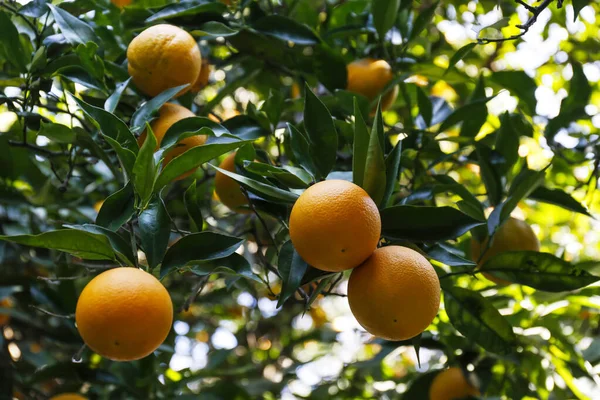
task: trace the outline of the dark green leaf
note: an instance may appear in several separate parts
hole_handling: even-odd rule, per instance
[[[87,232],[89,233],[101,235],[105,236],[109,241],[117,256],[124,265],[131,266],[135,265],[134,263],[135,257],[129,243],[116,233],[110,230],[100,226],[91,224],[84,224],[82,225],[65,225],[65,227]]]
[[[385,193],[386,187],[386,168],[383,148],[385,144],[381,141],[383,137],[383,123],[380,105],[378,105],[373,127],[369,139],[369,143],[365,167],[365,173],[362,186],[374,201],[375,203],[379,205]]]
[[[133,173],[133,168],[136,161],[136,156],[137,150],[135,153],[128,149],[123,147],[119,142],[108,136],[102,135],[103,138],[112,146],[116,153],[123,167],[126,172],[128,177],[132,177]]]
[[[34,235],[0,236],[0,240],[3,240],[24,245],[62,251],[84,259],[93,260],[115,260],[115,254],[109,241],[104,235],[94,234],[73,229],[61,229]]]
[[[280,91],[274,90],[269,91],[269,96],[261,108],[261,109],[267,116],[272,126],[276,127],[279,121],[285,105],[283,95]]]
[[[305,135],[294,126],[288,123],[287,125],[290,138],[292,151],[298,163],[308,171],[314,176],[318,176],[318,171],[313,162],[310,156],[310,152],[308,140]]]
[[[561,189],[551,189],[541,186],[535,189],[528,197],[532,199],[543,202],[556,205],[565,209],[573,211],[584,215],[591,216],[588,210],[579,202],[570,195]]]
[[[394,239],[403,239],[417,241],[437,241],[454,239],[462,235],[472,228],[483,224],[484,223],[456,209],[447,206],[441,207],[433,207],[401,205],[386,208],[381,211],[382,225],[382,232],[383,236]]]
[[[65,125],[53,123],[44,123],[42,120],[40,130],[38,134],[44,136],[53,141],[59,143],[73,143],[76,138],[76,133],[72,129]]]
[[[569,263],[551,254],[531,251],[516,251],[498,254],[486,261],[480,270],[507,281],[532,287],[536,289],[551,292],[559,292],[576,290],[598,281],[600,277],[592,275],[586,271],[575,267]]]
[[[176,178],[185,173],[196,168],[205,163],[219,156],[243,145],[248,142],[234,139],[228,139],[228,142],[209,144],[193,147],[170,161],[164,168],[158,177],[153,190],[157,191],[161,189]]]
[[[516,344],[516,337],[510,324],[497,310],[490,301],[477,292],[458,287],[453,287],[443,286],[444,292],[444,302],[447,314],[453,326],[462,334],[488,351],[499,354],[509,354]]]
[[[227,7],[224,3],[216,2],[190,1],[178,3],[168,5],[145,20],[146,23],[149,23],[160,20],[166,20],[178,17],[191,16],[207,13],[216,14],[222,14],[227,11]]]
[[[197,189],[196,184],[197,186],[196,180],[193,182],[184,193],[184,201],[186,209],[191,221],[193,221],[193,225],[197,228],[196,231],[202,231],[203,225],[204,220],[201,212],[201,208],[198,199]]]
[[[415,20],[413,26],[410,36],[410,41],[411,41],[418,37],[421,32],[430,24],[432,20],[438,5],[440,1],[437,1],[422,11]]]
[[[537,101],[535,97],[535,93],[537,86],[534,80],[523,71],[499,71],[492,74],[490,78],[493,82],[508,90],[522,101],[528,114],[531,115],[535,115]]]
[[[211,232],[201,232],[188,235],[182,238],[170,247],[164,257],[161,268],[161,277],[163,277],[173,270],[191,264],[225,258],[233,254],[242,243],[243,239]]]
[[[81,19],[74,16],[62,9],[49,3],[48,5],[57,24],[67,41],[72,45],[82,44],[84,45],[89,42],[93,42],[100,45],[102,42],[96,35],[93,29]]]
[[[336,129],[329,111],[321,101],[312,91],[307,84],[305,87],[305,99],[304,122],[308,140],[311,159],[315,165],[321,177],[325,177],[332,169],[335,164],[338,141]]]
[[[436,376],[442,371],[438,370],[436,371],[428,372],[424,374],[421,374],[414,379],[411,383],[408,389],[401,398],[403,400],[407,400],[428,399],[431,385]]]
[[[487,114],[487,109],[484,105],[495,96],[486,98],[478,99],[469,103],[458,109],[452,112],[444,121],[439,128],[438,132],[444,132],[458,123],[472,119],[476,112],[481,112],[482,108],[486,108],[486,116]]]
[[[116,85],[115,91],[108,97],[104,104],[104,108],[107,112],[112,113],[114,112],[120,101],[122,95],[126,89],[128,85],[132,78],[127,79],[127,80]]]
[[[294,203],[299,196],[294,193],[281,189],[235,173],[213,166],[213,168],[235,180],[245,187],[251,192],[256,194],[266,199],[274,202],[287,203]]]
[[[167,89],[142,105],[132,116],[130,125],[133,132],[140,132],[144,130],[146,123],[151,121],[157,111],[164,104],[183,89],[190,84],[185,84],[179,86]]]
[[[300,287],[302,279],[309,265],[298,255],[293,246],[291,241],[287,241],[280,250],[278,264],[278,269],[281,275],[282,283],[282,288],[278,300],[277,307],[281,307],[285,302],[289,298],[293,295],[296,290]]]
[[[400,167],[402,148],[402,142],[403,141],[399,140],[393,149],[391,153],[387,155],[386,162],[386,189],[381,203],[381,207],[386,207],[395,189],[398,179]]]
[[[47,7],[47,0],[34,0],[22,6],[19,10],[19,14],[29,17],[34,18],[40,18],[49,11]]]
[[[173,124],[166,132],[160,144],[160,148],[164,149],[172,146],[186,137],[198,135],[220,136],[224,134],[232,134],[229,130],[223,126],[205,117],[192,117],[188,118],[185,118]]]
[[[476,42],[471,42],[457,50],[450,59],[449,64],[444,74],[444,75],[449,71],[460,61],[470,53],[478,43]]]
[[[230,131],[235,136],[243,140],[254,140],[269,135],[270,131],[266,130],[257,122],[252,118],[247,115],[238,115],[223,122],[222,126]]]
[[[428,256],[433,259],[451,267],[475,267],[476,263],[470,260],[465,259],[465,258],[458,254],[457,255],[458,251],[450,246],[442,243],[435,245],[429,249],[427,251]]]
[[[201,25],[200,30],[194,30],[193,33],[196,34],[200,34],[201,36],[226,37],[234,35],[238,33],[239,31],[228,26],[220,22],[214,21],[209,21]]]
[[[354,132],[353,155],[353,163],[352,167],[353,175],[353,183],[361,187],[363,187],[365,172],[365,167],[367,159],[367,155],[369,144],[369,131],[359,107],[358,100],[354,97]]]
[[[573,61],[571,64],[573,72],[573,75],[570,81],[569,89],[569,93],[561,105],[561,114],[568,114],[584,108],[589,102],[592,91],[591,87],[580,63]]]
[[[133,174],[132,179],[134,188],[140,198],[142,207],[144,206],[153,192],[157,169],[154,158],[154,151],[157,145],[156,138],[148,123],[146,131],[147,136],[136,158],[133,168]]]
[[[394,26],[400,6],[400,0],[373,0],[371,4],[371,13],[373,17],[373,23],[381,39],[385,38],[386,33]]]
[[[509,113],[505,112],[500,118],[501,127],[498,131],[496,138],[495,148],[504,158],[506,162],[502,169],[499,171],[501,175],[505,175],[516,162],[519,158],[518,152],[520,140],[520,134],[512,125],[512,120]]]
[[[74,96],[72,98],[90,119],[101,131],[105,136],[110,138],[117,142],[124,148],[136,154],[139,150],[135,136],[130,131],[125,123],[113,114],[101,108],[93,106]]]
[[[30,59],[21,43],[18,30],[12,22],[10,16],[6,13],[0,10],[0,57],[14,65],[17,70],[21,72],[25,72]]]
[[[303,169],[289,166],[277,167],[265,163],[244,161],[244,166],[247,171],[266,177],[270,177],[274,178],[287,187],[295,189],[306,189],[312,181],[312,176]]]
[[[503,193],[502,181],[500,176],[494,165],[491,161],[492,159],[492,151],[490,148],[483,145],[476,146],[476,150],[480,171],[481,178],[485,186],[489,200],[492,205],[496,205],[500,203]]]
[[[276,38],[285,42],[291,42],[300,45],[306,46],[319,44],[321,40],[309,27],[300,23],[295,20],[279,15],[269,15],[262,18],[253,25],[254,29],[263,34]]]
[[[250,264],[247,259],[241,255],[236,253],[233,253],[226,257],[213,260],[194,262],[190,271],[197,275],[203,276],[214,273],[222,272],[251,279],[259,283],[263,283],[253,272]]]
[[[116,231],[123,225],[130,220],[134,213],[134,198],[133,187],[130,181],[125,186],[105,199],[96,219],[96,224],[111,230]]]
[[[579,14],[582,9],[589,4],[591,0],[573,0],[572,2],[574,14],[573,19],[574,23],[576,21]]]
[[[473,138],[477,136],[487,119],[488,113],[487,107],[484,101],[486,101],[484,76],[481,75],[477,85],[469,100],[469,104],[476,104],[476,107],[471,109],[472,114],[464,119],[461,128],[460,136],[469,138]]]
[[[426,94],[423,89],[416,85],[417,95],[417,101],[419,109],[419,112],[425,122],[426,126],[430,126],[432,121],[433,113],[433,106],[430,99]]]
[[[171,227],[171,223],[163,201],[158,194],[157,194],[143,211],[139,214],[138,221],[141,244],[144,250],[150,269],[154,268],[162,262],[169,242]]]

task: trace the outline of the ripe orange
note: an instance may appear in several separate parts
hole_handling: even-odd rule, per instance
[[[481,258],[481,253],[486,249],[488,238],[482,244],[473,238],[471,242],[471,253],[473,261],[478,262],[479,268],[489,259],[498,254],[510,251],[540,251],[540,243],[531,227],[526,222],[510,217],[499,229],[496,233],[493,238],[492,244]],[[485,273],[483,275],[488,279],[498,284],[503,285],[510,284],[510,282],[492,276]]]
[[[196,116],[191,111],[184,107],[173,103],[165,103],[159,110],[159,117],[152,122],[151,127],[157,140],[157,145],[156,150],[158,150],[161,142],[169,128],[177,122],[183,119]],[[177,143],[175,147],[164,156],[163,167],[167,164],[174,158],[182,154],[186,151],[193,147],[203,145],[208,138],[204,135],[196,135],[184,139]],[[146,138],[146,132],[143,132],[138,139],[138,145],[141,147]],[[176,178],[176,180],[184,179],[196,170],[192,169]]]
[[[118,7],[122,8],[123,7],[131,4],[132,2],[132,0],[111,0],[112,3]]]
[[[66,393],[62,394],[56,395],[50,398],[50,400],[87,400],[87,398],[79,394],[73,393]]]
[[[222,173],[217,171],[214,182],[215,186],[215,193],[223,204],[232,210],[241,213],[251,213],[251,210],[242,206],[248,206],[248,200],[241,190],[238,182]],[[220,163],[219,168],[235,173],[235,152],[229,155]]]
[[[358,322],[371,334],[389,340],[406,340],[417,336],[429,326],[437,314],[440,301],[440,282],[434,269],[427,259],[417,252],[409,248],[397,246],[387,246],[376,250],[362,265],[352,271],[348,285],[348,299],[351,310]]]
[[[385,60],[378,60],[369,58],[354,61],[347,66],[347,90],[360,94],[364,96],[371,101],[377,98],[385,87],[394,77],[391,67]],[[398,93],[398,86],[395,86],[392,90],[388,91],[381,99],[381,104],[382,112],[386,110],[393,104],[397,97]],[[377,109],[372,109],[373,114]]]
[[[439,373],[434,379],[429,391],[429,400],[459,400],[471,396],[479,396],[480,394],[479,390],[475,387],[471,385],[460,368],[456,367],[452,367]]]
[[[210,73],[212,68],[210,64],[209,64],[207,60],[203,59],[201,64],[201,68],[198,76],[195,82],[192,86],[190,90],[191,92],[196,93],[208,85]]]
[[[293,207],[289,221],[290,237],[295,249],[304,261],[316,268],[326,271],[337,272],[353,268],[359,265],[371,255],[376,248],[381,234],[381,220],[377,206],[365,190],[350,182],[342,180],[326,180],[309,187],[298,199]]]
[[[175,26],[166,24],[159,24],[146,29],[131,41],[127,50],[128,70],[136,86],[144,93],[150,96],[155,96],[167,89],[185,84],[193,84],[198,77],[201,70],[201,54],[195,39],[187,32]],[[180,91],[178,96],[186,92],[192,87],[188,86]]]
[[[83,340],[92,350],[104,357],[117,361],[128,361],[140,359],[155,351],[162,343],[170,331],[173,319],[173,307],[169,294],[162,284],[151,274],[135,268],[116,268],[104,272],[92,279],[83,290],[79,298],[76,309],[76,323]]]
[[[8,297],[6,297],[1,300],[0,301],[0,308],[10,308],[14,305],[13,304],[12,300]],[[10,319],[10,315],[8,314],[1,314],[0,312],[0,326],[4,325],[8,323]]]

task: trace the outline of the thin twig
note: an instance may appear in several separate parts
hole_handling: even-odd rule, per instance
[[[257,217],[263,226],[272,242],[275,248],[277,254],[279,255],[279,250],[277,244],[270,231],[265,221],[264,220],[257,211],[254,205],[251,200],[249,195],[247,191],[244,187],[240,186],[240,188],[242,192],[246,197],[248,201],[248,203],[251,209]]]
[[[47,315],[60,318],[70,319],[74,318],[75,315],[73,314],[62,315],[51,312],[34,305],[30,305],[29,307],[39,311]]]
[[[206,284],[210,277],[210,273],[201,279],[192,289],[192,293],[186,300],[178,312],[183,312],[188,311],[190,307],[201,293]]]
[[[9,145],[16,147],[22,147],[27,148],[31,150],[39,155],[47,158],[64,157],[68,157],[70,153],[62,152],[56,152],[52,151],[30,144],[26,142],[17,142],[8,140]]]

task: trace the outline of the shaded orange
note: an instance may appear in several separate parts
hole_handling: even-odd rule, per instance
[[[439,373],[434,379],[429,391],[429,400],[459,400],[471,396],[479,396],[480,394],[479,390],[470,384],[461,369],[456,367],[452,367]]]
[[[347,81],[347,90],[363,95],[371,102],[378,97],[389,83],[394,77],[391,66],[384,60],[380,60],[369,58],[365,58],[353,62],[347,65],[347,70],[348,74]],[[389,109],[396,99],[398,94],[398,86],[396,86],[381,97],[381,107],[382,111]],[[373,108],[372,113],[377,109]]]

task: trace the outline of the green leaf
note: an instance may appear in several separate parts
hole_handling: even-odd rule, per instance
[[[491,81],[510,91],[510,92],[521,100],[525,106],[526,112],[530,115],[535,115],[537,101],[535,97],[535,93],[537,86],[533,78],[532,78],[523,71],[499,71],[494,73],[490,77]]]
[[[160,20],[166,20],[179,17],[189,16],[193,16],[201,14],[222,14],[227,11],[227,7],[225,4],[218,2],[203,2],[189,1],[178,3],[168,5],[145,20],[146,25],[147,24]]]
[[[444,74],[445,75],[460,61],[464,59],[475,47],[479,43],[475,42],[471,42],[457,50],[450,59],[449,64]]]
[[[22,6],[19,10],[19,14],[29,17],[34,18],[39,18],[43,16],[49,11],[47,7],[47,0],[34,0]]]
[[[332,169],[335,164],[338,141],[337,132],[333,120],[329,111],[321,101],[312,91],[307,84],[305,87],[305,98],[304,121],[309,146],[310,156],[318,171],[321,177],[325,177]]]
[[[503,193],[503,188],[501,178],[497,170],[492,163],[492,150],[488,147],[478,144],[476,147],[476,152],[480,169],[481,178],[485,186],[489,200],[492,205],[496,205],[500,203]]]
[[[113,113],[118,105],[123,94],[126,89],[132,78],[129,78],[125,81],[117,84],[115,90],[107,99],[104,104],[104,110],[110,113]]]
[[[400,399],[404,400],[429,399],[429,394],[430,388],[434,379],[443,370],[437,370],[421,374],[419,374],[411,383],[408,389]]]
[[[97,37],[93,29],[81,19],[74,16],[62,9],[49,3],[48,5],[57,24],[65,38],[71,45],[76,46],[77,44],[81,44],[85,45],[89,42],[93,42],[101,46],[102,41]]]
[[[222,126],[229,131],[235,136],[243,140],[254,140],[268,136],[271,132],[265,129],[256,121],[248,115],[238,115],[223,122]]]
[[[261,108],[261,109],[267,116],[272,126],[276,127],[280,119],[282,113],[285,107],[283,94],[277,90],[270,90],[269,96]]]
[[[160,276],[163,277],[173,270],[191,264],[225,258],[233,254],[242,243],[243,239],[207,231],[188,235],[182,238],[169,248],[164,257],[161,268]]]
[[[569,263],[551,254],[532,251],[514,251],[498,254],[486,261],[479,271],[488,273],[493,276],[507,281],[532,287],[539,290],[553,292],[572,291],[586,286],[598,281],[600,277],[592,275],[585,270],[577,268]]]
[[[379,37],[383,40],[387,32],[394,26],[400,6],[400,0],[372,0],[371,12],[373,19],[373,24],[377,31]]]
[[[288,123],[287,125],[290,138],[292,151],[298,163],[308,171],[314,176],[318,176],[318,171],[316,166],[315,166],[311,157],[310,156],[310,150],[308,140],[305,135],[294,126]]]
[[[417,97],[417,101],[419,109],[419,112],[425,122],[426,126],[431,126],[431,123],[433,115],[433,106],[431,101],[422,88],[416,85]]]
[[[130,131],[125,123],[113,114],[102,109],[89,104],[73,95],[71,95],[72,98],[90,119],[95,126],[99,128],[103,135],[112,139],[116,142],[121,145],[121,147],[137,154],[139,148],[135,137]]]
[[[432,20],[436,10],[439,3],[439,0],[430,6],[423,10],[414,21],[413,27],[411,32],[409,41],[416,39],[423,30],[430,24]]]
[[[111,230],[116,231],[122,226],[130,220],[134,213],[134,198],[133,187],[130,181],[124,187],[106,198],[96,218],[96,224],[100,226]]]
[[[130,125],[133,132],[141,132],[144,130],[146,123],[154,119],[156,113],[160,108],[164,104],[183,89],[190,85],[189,84],[186,84],[167,89],[143,104],[140,108],[136,110],[131,119]]]
[[[312,181],[312,176],[303,169],[289,166],[277,167],[265,163],[244,161],[244,166],[247,171],[253,173],[266,177],[270,177],[274,178],[281,183],[286,186],[293,189],[306,189]]]
[[[498,131],[496,138],[495,148],[504,158],[506,162],[502,169],[499,171],[501,175],[505,175],[519,159],[518,151],[520,142],[520,136],[518,131],[513,126],[510,114],[507,112],[500,116],[501,127]]]
[[[398,178],[400,169],[401,162],[402,144],[402,140],[399,140],[392,150],[388,155],[386,159],[386,187],[385,192],[383,198],[381,202],[381,207],[386,207],[393,193],[398,182]]]
[[[200,29],[192,31],[193,34],[197,34],[201,36],[226,37],[234,35],[238,33],[239,31],[228,26],[220,22],[214,21],[209,21],[201,25]]]
[[[484,224],[484,223],[456,209],[447,206],[441,207],[412,206],[408,205],[400,205],[386,208],[381,210],[382,228],[382,232],[383,236],[393,239],[403,239],[415,241],[437,241],[454,239],[461,236],[473,227]]]
[[[353,155],[353,163],[352,167],[353,175],[353,183],[361,187],[363,187],[369,142],[370,135],[362,114],[359,107],[358,100],[354,97],[354,132]]]
[[[195,262],[190,271],[197,275],[203,276],[219,272],[223,272],[250,279],[262,284],[262,282],[252,271],[251,265],[246,258],[239,254],[233,253],[226,257],[214,260]]]
[[[507,220],[520,201],[526,198],[539,186],[544,182],[545,174],[545,169],[541,171],[533,171],[526,168],[525,167],[513,182],[509,191],[509,195],[507,199],[496,207],[495,207],[488,219],[488,233],[490,236],[501,226],[503,222]]]
[[[196,226],[196,231],[202,231],[203,227],[204,220],[202,214],[197,192],[197,184],[195,179],[194,181],[187,189],[184,194],[184,203],[188,214],[190,218],[190,220],[194,223],[190,225]]]
[[[507,354],[511,353],[516,344],[516,337],[510,324],[498,311],[489,300],[478,293],[464,288],[443,285],[445,308],[451,323],[462,334],[489,352],[500,354]]]
[[[365,168],[365,175],[363,179],[363,187],[378,206],[385,195],[386,186],[386,168],[383,148],[385,144],[381,141],[383,137],[383,124],[380,105],[378,105],[376,114],[370,137]]]
[[[80,44],[76,46],[75,52],[79,57],[80,62],[80,66],[93,78],[101,82],[104,78],[105,70],[104,61],[96,54],[99,47],[97,43],[89,42],[85,44]]]
[[[433,246],[429,249],[427,251],[428,256],[433,259],[451,267],[473,267],[473,268],[477,265],[475,262],[466,259],[459,254],[457,250],[450,246],[442,243],[440,243]]]
[[[185,173],[198,167],[202,164],[207,162],[219,156],[244,145],[248,141],[243,141],[227,138],[228,142],[208,144],[194,147],[171,160],[164,168],[158,177],[153,189],[157,191],[161,189],[176,178]]]
[[[470,109],[473,114],[464,119],[461,128],[460,136],[464,137],[473,138],[477,136],[487,119],[488,113],[486,104],[481,101],[486,101],[484,76],[481,75],[476,87],[469,100],[469,104],[478,104],[475,108]]]
[[[83,149],[89,150],[90,154],[96,157],[104,162],[110,170],[114,176],[117,180],[121,175],[118,168],[114,162],[98,144],[91,135],[91,134],[82,128],[76,127],[73,130],[75,131],[77,138],[76,143]],[[135,156],[132,152],[132,160],[135,160]],[[132,161],[131,166],[134,165]]]
[[[294,203],[299,196],[293,193],[258,181],[220,168],[210,165],[215,169],[238,182],[245,187],[251,192],[256,194],[270,201],[282,203]]]
[[[303,46],[310,46],[320,44],[321,40],[312,29],[305,25],[300,23],[293,19],[280,15],[267,15],[256,22],[253,26],[254,29],[265,35],[273,37],[285,42],[291,42]]]
[[[561,189],[550,189],[546,187],[540,186],[530,193],[529,198],[532,199],[550,204],[556,205],[565,209],[579,213],[584,215],[591,216],[588,210],[579,202],[570,195]]]
[[[20,40],[19,33],[17,29],[11,20],[10,15],[0,10],[0,58],[1,58],[11,63],[19,72],[26,72],[30,58],[23,47]]]
[[[140,198],[142,207],[144,206],[152,194],[156,177],[157,166],[155,164],[154,155],[154,151],[157,146],[156,138],[149,124],[147,124],[146,130],[147,134],[146,139],[142,145],[134,163],[132,179],[134,188]]]
[[[44,136],[53,141],[59,143],[71,143],[75,142],[76,137],[76,133],[72,129],[65,125],[54,123],[46,123],[42,120],[40,130],[38,134]]]
[[[116,233],[110,230],[100,226],[91,224],[83,224],[81,225],[65,225],[65,227],[82,231],[94,234],[103,235],[108,239],[118,258],[124,265],[131,266],[135,265],[134,261],[135,259],[132,249],[129,243]]]
[[[472,119],[475,113],[481,112],[482,108],[489,101],[496,96],[492,96],[486,98],[478,99],[467,104],[463,106],[452,112],[444,121],[441,125],[438,131],[439,133],[444,132],[458,123]],[[486,117],[487,115],[487,107],[486,109]]]
[[[61,229],[34,235],[0,236],[0,240],[3,240],[24,245],[62,251],[84,259],[93,260],[115,260],[115,254],[109,240],[103,235],[94,234],[73,229]]]
[[[136,156],[137,150],[135,153],[128,149],[123,147],[120,143],[108,136],[102,135],[103,138],[112,146],[116,153],[128,177],[133,177],[133,168],[136,161]]]
[[[221,136],[225,134],[232,134],[229,130],[223,126],[205,117],[189,117],[176,122],[168,129],[161,141],[160,148],[164,149],[172,146],[186,137],[198,135]]]
[[[282,289],[278,300],[277,307],[281,307],[287,299],[291,297],[294,293],[301,285],[302,279],[309,265],[298,255],[293,246],[291,241],[288,241],[281,247],[278,262],[278,269],[281,275],[282,283]]]
[[[572,0],[573,10],[574,12],[573,21],[574,23],[577,19],[581,10],[590,3],[590,0]]]
[[[588,104],[592,91],[591,87],[580,63],[573,61],[571,64],[573,72],[573,76],[569,82],[569,93],[561,105],[561,114],[567,114],[571,112],[574,112],[583,108]]]
[[[141,245],[145,252],[149,267],[153,269],[162,262],[169,242],[171,226],[171,222],[163,201],[157,193],[143,211],[139,214],[138,221],[140,235]]]

